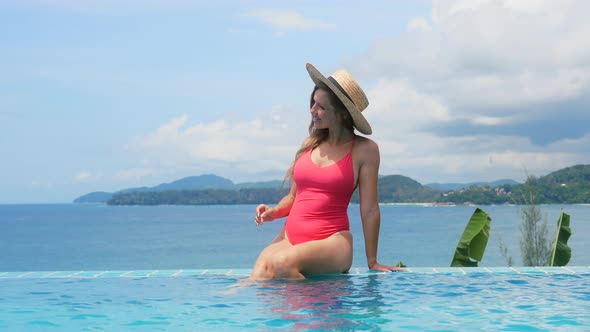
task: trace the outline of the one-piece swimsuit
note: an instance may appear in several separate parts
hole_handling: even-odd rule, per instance
[[[315,164],[311,158],[312,148],[299,157],[294,166],[293,176],[296,186],[296,196],[285,225],[288,239],[294,245],[310,241],[324,239],[339,231],[349,230],[349,221],[347,210],[349,203],[355,188],[352,155],[353,139],[350,151],[336,163],[321,167]]]

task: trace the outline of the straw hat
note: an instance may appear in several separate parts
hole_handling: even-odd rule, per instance
[[[337,71],[327,78],[320,73],[313,65],[307,63],[306,68],[311,78],[316,85],[322,87],[326,87],[333,91],[342,102],[350,114],[353,120],[355,128],[362,133],[368,135],[372,133],[371,127],[361,112],[365,110],[369,103],[367,98],[361,87],[351,75],[343,69]]]

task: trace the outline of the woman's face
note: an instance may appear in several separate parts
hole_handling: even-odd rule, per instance
[[[320,129],[329,128],[341,124],[341,120],[337,117],[336,111],[330,102],[328,96],[328,92],[323,89],[317,89],[314,94],[313,99],[313,103],[311,107],[310,111],[315,129]]]

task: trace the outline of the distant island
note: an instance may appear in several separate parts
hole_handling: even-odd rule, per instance
[[[156,193],[177,196],[178,191],[187,194],[192,191],[197,196],[203,195],[206,196],[213,193],[223,194],[226,196],[232,196],[241,191],[247,192],[260,191],[260,195],[272,189],[278,192],[283,186],[288,187],[288,185],[282,181],[278,180],[259,182],[248,182],[235,184],[231,180],[212,174],[206,174],[204,175],[186,177],[169,183],[165,183],[152,187],[141,187],[124,189],[113,193],[105,192],[92,192],[79,197],[74,200],[74,203],[105,203],[112,204],[114,199],[118,199],[126,197],[138,197],[142,196],[149,197]],[[161,203],[164,204],[175,204],[173,203]],[[181,205],[186,203],[177,203]]]
[[[397,175],[379,176],[379,195],[381,203],[419,203],[448,204],[475,204],[479,205],[502,204],[524,204],[524,195],[532,190],[535,194],[535,204],[567,204],[590,203],[590,165],[575,165],[551,173],[541,177],[530,177],[526,184],[520,184],[513,180],[507,179],[490,182],[479,182],[463,184],[431,184],[423,185],[407,176]],[[74,200],[75,203],[105,203],[111,205],[196,205],[277,203],[288,191],[288,184],[279,180],[263,182],[255,182],[234,184],[231,180],[211,174],[189,177],[152,187],[129,188],[113,193],[95,192],[84,195]],[[358,192],[354,193],[351,202],[358,203]]]

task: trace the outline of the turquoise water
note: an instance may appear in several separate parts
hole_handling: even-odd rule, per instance
[[[552,230],[562,208],[570,214],[573,234],[569,241],[574,255],[565,269],[535,268],[508,268],[498,249],[498,239],[503,238],[519,266],[519,208],[512,206],[483,206],[493,219],[490,240],[480,269],[447,269],[458,240],[475,207],[383,206],[378,260],[394,265],[400,259],[410,266],[410,272],[387,274],[368,273],[365,264],[361,226],[357,205],[350,206],[351,231],[355,234],[353,269],[349,275],[317,277],[302,281],[245,282],[247,275],[257,255],[274,237],[282,225],[281,221],[256,227],[253,222],[254,206],[191,206],[113,207],[102,205],[0,205],[0,330],[13,331],[243,331],[303,330],[426,331],[579,331],[590,330],[590,206],[541,206]]]
[[[244,278],[248,271],[200,270],[156,271],[91,271],[0,274],[0,329],[11,331],[270,331],[278,330],[297,331],[473,331],[582,331],[590,329],[590,267],[572,267],[568,269],[449,269],[435,270],[425,268],[391,274],[367,273],[354,269],[350,275],[322,276],[301,281],[278,281],[247,283]]]

